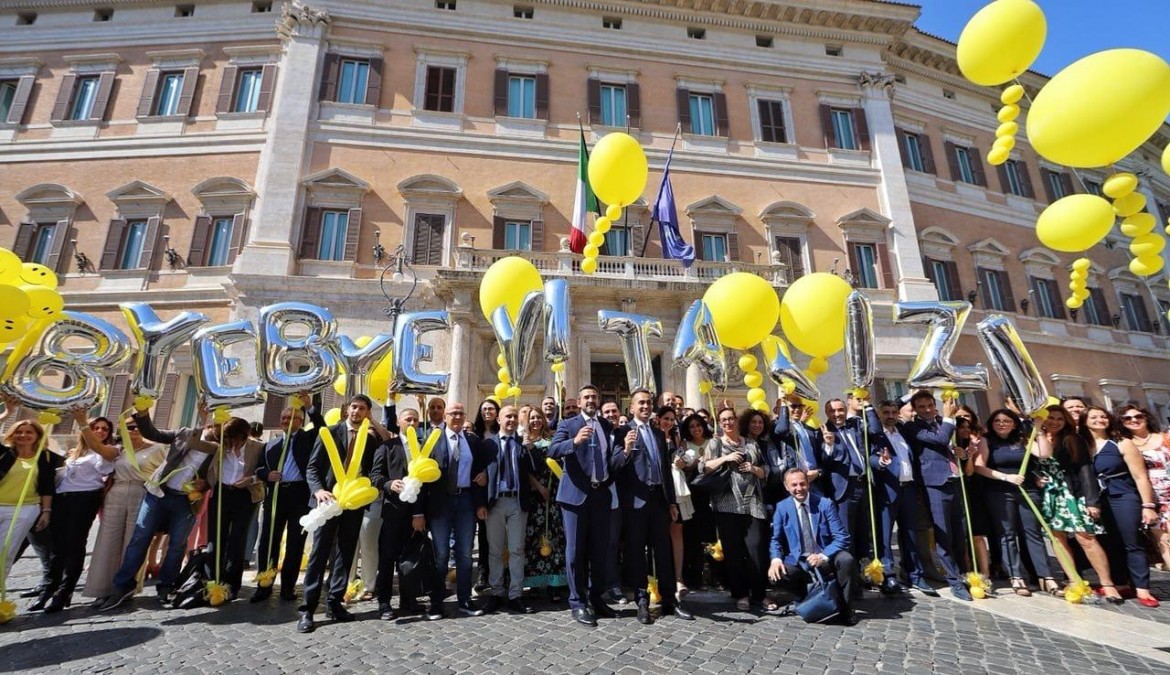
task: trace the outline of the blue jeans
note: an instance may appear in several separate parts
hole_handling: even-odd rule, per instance
[[[115,588],[122,593],[135,588],[137,574],[145,560],[153,535],[160,530],[165,530],[169,536],[167,552],[159,572],[157,589],[160,595],[172,590],[186,552],[187,538],[195,522],[191,505],[186,495],[166,493],[161,498],[149,493],[145,495],[138,514],[134,532],[123,556],[122,563],[113,580]]]
[[[470,602],[472,589],[472,546],[475,534],[475,507],[469,490],[464,490],[460,495],[451,495],[443,510],[428,514],[429,525],[435,554],[435,579],[431,597],[431,603],[441,603],[446,595],[446,580],[451,549],[451,535],[454,534],[454,545],[458,602]]]

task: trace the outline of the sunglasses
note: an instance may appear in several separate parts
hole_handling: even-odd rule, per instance
[[[139,427],[132,425],[128,425],[127,428],[128,431],[137,431]]]
[[[1144,420],[1146,416],[1143,414],[1135,414],[1131,415],[1125,415],[1120,418],[1124,421],[1139,421]]]

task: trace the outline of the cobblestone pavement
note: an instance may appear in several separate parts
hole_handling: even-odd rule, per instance
[[[648,627],[637,623],[628,604],[620,617],[591,630],[571,623],[568,610],[537,601],[538,613],[524,616],[500,615],[429,622],[411,616],[390,624],[377,620],[374,602],[356,605],[359,621],[347,624],[321,623],[313,635],[295,634],[296,607],[275,598],[255,606],[242,599],[216,609],[160,610],[151,594],[136,599],[127,609],[98,615],[83,604],[54,616],[22,614],[0,630],[0,670],[26,672],[172,672],[185,673],[290,672],[553,673],[796,672],[1078,673],[1121,672],[1128,674],[1170,672],[1170,659],[1142,658],[1117,645],[1069,638],[1061,633],[1062,612],[1076,612],[1098,621],[1105,642],[1116,610],[1094,607],[1068,608],[1053,598],[1006,598],[972,603],[912,596],[891,600],[870,594],[857,605],[863,621],[856,627],[806,625],[797,619],[736,612],[724,594],[695,594],[696,622],[681,622],[669,616]],[[1164,626],[1166,609],[1143,613],[1128,603],[1122,611],[1142,619],[1116,618],[1149,626],[1149,639],[1170,654],[1170,630]],[[1018,603],[1042,618],[1032,621],[1014,620],[980,608],[987,603]],[[39,566],[27,557],[14,568],[13,587],[16,592],[33,584]],[[1166,588],[1168,576],[1159,574],[1158,587]]]

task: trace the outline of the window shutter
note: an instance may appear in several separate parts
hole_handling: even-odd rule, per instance
[[[739,236],[737,232],[733,231],[726,234],[726,253],[730,261],[741,261],[741,253],[739,243]]]
[[[1067,171],[1060,174],[1060,180],[1065,196],[1069,195],[1076,194],[1076,191],[1070,175]]]
[[[51,121],[62,121],[68,118],[69,112],[69,105],[73,97],[74,88],[76,83],[76,74],[67,74],[62,77],[59,91],[51,114]]]
[[[633,128],[641,128],[642,123],[640,109],[640,85],[634,81],[626,84],[627,113],[629,117],[629,125]]]
[[[645,232],[646,228],[640,216],[635,222],[627,224],[629,231],[629,240],[630,252],[618,252],[617,255],[636,257],[642,257],[645,253],[646,238]]]
[[[854,285],[856,288],[858,283],[861,279],[861,267],[857,253],[857,244],[850,242],[846,242],[846,246],[848,251],[849,269],[853,273]]]
[[[690,93],[688,89],[676,89],[676,96],[678,111],[679,121],[682,133],[692,133],[691,119],[690,114]]]
[[[167,373],[164,377],[163,386],[161,391],[159,400],[153,412],[152,421],[160,428],[172,428],[170,420],[174,406],[178,382],[180,377],[177,373]]]
[[[111,71],[102,73],[99,77],[98,86],[90,118],[92,120],[104,120],[107,116],[107,110],[112,93],[112,89],[115,78],[115,73]]]
[[[1050,295],[1050,300],[1054,310],[1055,318],[1062,320],[1066,319],[1065,305],[1060,293],[1059,286],[1055,281],[1050,281],[1047,285]]]
[[[548,73],[539,73],[535,75],[535,108],[536,118],[546,120],[550,120],[550,83]]]
[[[996,170],[999,182],[1000,182],[1001,190],[1004,194],[1013,194],[1011,189],[1010,182],[1007,172],[1007,161],[996,166]]]
[[[495,73],[494,88],[494,107],[496,116],[507,116],[508,112],[508,72],[503,69],[496,69]]]
[[[257,105],[257,112],[267,112],[271,106],[277,73],[277,64],[265,64],[262,69],[260,88]]]
[[[317,248],[320,235],[322,215],[322,209],[315,207],[308,207],[306,209],[301,239],[300,252],[300,258],[315,259],[318,253]]]
[[[1027,198],[1034,199],[1035,195],[1033,185],[1031,181],[1028,167],[1025,161],[1019,160],[1017,163],[1017,172],[1021,186],[1022,196]]]
[[[340,55],[333,53],[327,53],[323,64],[322,77],[320,92],[320,101],[336,102],[337,97],[338,82],[340,77]]]
[[[189,67],[184,70],[183,81],[177,108],[176,115],[186,117],[190,115],[194,99],[195,90],[199,79],[199,67]]]
[[[492,244],[492,248],[496,250],[500,250],[504,249],[505,243],[505,230],[506,228],[505,219],[496,215],[493,219]]]
[[[882,289],[895,289],[896,287],[894,263],[888,243],[883,241],[876,244],[876,255],[881,278]]]
[[[587,95],[589,122],[591,124],[602,124],[601,105],[601,81],[595,78],[587,78]]]
[[[231,112],[237,82],[238,66],[226,66],[223,71],[219,92],[217,97],[216,112],[219,114]]]
[[[929,258],[923,258],[923,265],[926,276],[931,283],[938,287],[938,280],[935,274],[934,269],[932,264],[933,260]],[[946,297],[941,299],[946,300]]]
[[[906,139],[908,135],[907,132],[902,129],[896,127],[895,132],[902,164],[904,168],[911,168],[910,160],[906,148]]]
[[[545,250],[544,241],[544,220],[533,220],[531,223],[531,251],[536,252],[540,252]]]
[[[61,260],[65,245],[69,239],[70,223],[70,219],[63,219],[58,221],[55,227],[48,255],[43,264],[56,273],[62,273],[68,270],[59,269]]]
[[[978,148],[973,146],[969,148],[969,154],[973,176],[976,185],[983,187],[987,187],[987,182],[982,155]]]
[[[153,104],[157,89],[160,72],[158,69],[151,69],[147,71],[139,104],[137,111],[137,117],[143,117],[153,115]]]
[[[265,402],[262,423],[266,429],[280,428],[281,424],[281,415],[286,405],[286,397],[277,395],[269,394]]]
[[[1041,176],[1045,191],[1046,196],[1049,204],[1056,202],[1056,196],[1052,188],[1052,184],[1050,175],[1055,172],[1041,166]]]
[[[1143,332],[1152,332],[1152,327],[1145,302],[1140,296],[1135,296],[1135,307],[1139,325],[1139,330]]]
[[[118,257],[127,222],[123,219],[114,219],[110,221],[106,241],[104,246],[100,264],[102,270],[117,269]]]
[[[1110,317],[1109,308],[1102,290],[1100,287],[1089,288],[1091,298],[1098,315],[1098,319],[1097,324],[1103,326],[1111,324]]]
[[[869,132],[866,114],[864,108],[855,108],[851,111],[857,133],[858,139],[858,146],[860,150],[867,151],[871,149]]]
[[[31,222],[22,222],[19,226],[14,244],[12,250],[22,260],[28,259],[33,236],[36,230],[36,224]]]
[[[775,237],[775,246],[781,260],[786,266],[788,283],[792,282],[804,275],[804,268],[801,241],[798,237]]]
[[[1014,298],[1011,286],[1009,275],[1004,271],[996,271],[995,273],[998,277],[1006,306],[1005,311],[1018,312],[1018,306]]]
[[[212,218],[210,215],[200,215],[195,218],[193,226],[193,233],[192,240],[187,259],[187,266],[192,267],[205,266],[206,262],[205,258]]]
[[[230,265],[234,263],[246,240],[247,224],[247,217],[246,213],[239,213],[233,217],[232,234],[227,263]]]
[[[957,153],[955,144],[949,141],[945,141],[944,147],[947,158],[950,175],[951,180],[955,182],[962,182],[962,176],[957,157]]]
[[[105,416],[115,422],[120,419],[120,415],[126,408],[125,402],[129,392],[130,377],[126,374],[115,374],[110,383],[108,391],[105,412]]]
[[[144,239],[143,248],[138,268],[150,270],[154,268],[154,258],[161,235],[161,218],[157,217],[150,217],[147,222],[147,229]]]
[[[930,137],[924,134],[919,134],[919,146],[922,159],[924,172],[937,175],[937,171],[932,151]]]
[[[416,214],[414,219],[413,246],[411,257],[415,265],[442,265],[442,244],[446,217],[440,214]]]
[[[952,296],[949,300],[963,300],[964,297],[959,278],[957,263],[953,261],[947,261],[943,263],[949,283]]]
[[[825,149],[838,147],[835,133],[833,128],[831,106],[822,103],[819,107],[819,114],[821,122],[824,144]]]
[[[33,85],[35,81],[35,76],[28,75],[21,77],[16,87],[13,100],[11,104],[6,122],[10,124],[22,124],[24,116]]]
[[[348,214],[344,260],[356,262],[357,258],[357,253],[360,235],[362,212],[362,208],[354,208],[349,210]]]
[[[729,137],[729,118],[726,95],[722,92],[714,92],[713,97],[716,121],[716,135],[723,137]]]
[[[382,76],[384,65],[384,60],[380,57],[369,59],[369,75],[367,81],[367,89],[364,101],[367,105],[372,105],[378,108],[380,104],[382,89]]]

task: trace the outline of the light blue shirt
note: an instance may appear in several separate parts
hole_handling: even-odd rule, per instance
[[[293,482],[294,481],[303,481],[305,479],[295,460],[292,445],[295,440],[295,436],[290,441],[289,447],[287,451],[284,465],[281,471],[283,481]]]
[[[458,439],[457,445],[460,453],[458,462],[457,488],[469,488],[471,485],[471,474],[473,458],[471,450],[466,438],[463,434],[457,434],[451,433],[448,437],[449,448],[456,445],[455,439]]]

